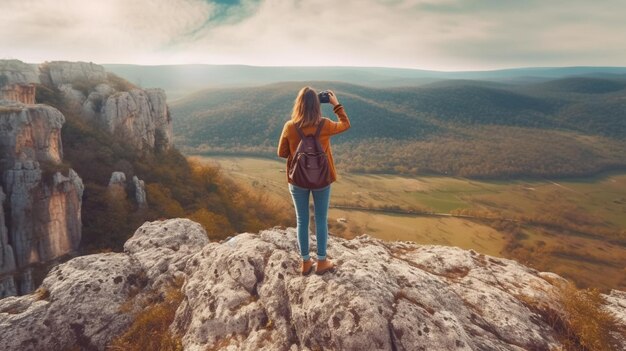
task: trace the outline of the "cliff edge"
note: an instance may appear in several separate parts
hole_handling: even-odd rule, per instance
[[[535,271],[516,262],[451,247],[415,244],[410,242],[386,242],[364,235],[351,240],[329,237],[328,254],[340,266],[335,274],[300,276],[295,229],[274,228],[256,234],[242,233],[223,243],[209,243],[202,226],[185,218],[144,223],[126,243],[123,253],[103,253],[78,257],[53,268],[35,294],[0,299],[0,350],[59,350],[80,345],[81,349],[104,350],[111,340],[128,329],[137,311],[127,308],[129,301],[145,299],[148,291],[162,291],[176,279],[184,282],[180,288],[182,296],[169,329],[185,350],[320,350],[553,350],[562,347],[562,331],[546,313],[563,311],[558,289],[566,282],[555,274]],[[614,314],[619,328],[611,334],[615,347],[626,348],[626,339],[621,332],[626,326],[626,293],[614,291],[604,297],[601,308]]]

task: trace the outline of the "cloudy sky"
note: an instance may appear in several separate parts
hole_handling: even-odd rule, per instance
[[[33,63],[54,60],[90,61],[98,63],[172,64],[193,63],[266,65],[363,66],[401,67],[443,70],[474,70],[536,66],[626,66],[626,0],[350,0],[131,0],[0,0],[0,58],[14,58]]]

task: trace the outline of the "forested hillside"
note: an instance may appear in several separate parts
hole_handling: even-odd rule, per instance
[[[539,82],[571,75],[583,76],[626,77],[626,67],[569,67],[519,68],[483,71],[452,71],[448,72],[403,68],[363,67],[350,67],[342,66],[334,67],[320,66],[316,67],[224,65],[196,64],[172,65],[156,65],[104,64],[106,69],[138,85],[146,87],[158,87],[164,89],[170,99],[177,99],[199,90],[209,88],[224,88],[258,86],[279,82],[312,80],[339,81],[374,87],[417,86],[442,80],[467,79],[501,82]]]
[[[193,94],[172,104],[172,112],[178,117],[173,126],[177,141],[187,152],[249,154],[273,157],[282,126],[289,116],[295,94],[304,85],[335,90],[353,123],[350,131],[333,139],[338,160],[344,167],[353,171],[448,174],[474,177],[565,176],[585,175],[607,170],[626,167],[626,142],[626,79],[615,78],[573,77],[529,84],[508,84],[482,81],[462,80],[441,81],[419,87],[391,88],[373,88],[338,82],[288,82],[250,88],[210,89]],[[324,115],[333,117],[329,106],[324,106]]]

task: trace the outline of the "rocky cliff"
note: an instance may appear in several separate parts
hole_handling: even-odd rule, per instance
[[[46,69],[40,69],[40,73],[39,77],[42,84],[50,86],[59,87],[66,85],[71,85],[79,82],[98,81],[102,81],[106,80],[106,73],[103,67],[93,63],[81,62],[54,61],[45,63],[41,67]]]
[[[420,245],[408,242],[384,242],[364,235],[352,240],[329,238],[329,254],[339,266],[337,273],[300,277],[295,229],[273,229],[254,234],[240,234],[223,243],[209,243],[201,226],[184,218],[146,223],[126,242],[123,253],[106,253],[78,257],[56,267],[49,274],[36,294],[0,299],[0,326],[3,331],[0,348],[8,350],[56,350],[79,346],[83,349],[104,350],[113,338],[127,329],[134,318],[128,304],[146,297],[146,291],[161,290],[177,278],[184,281],[181,290],[183,297],[169,330],[179,338],[185,350],[554,350],[562,348],[563,331],[545,312],[563,313],[558,291],[564,280],[554,274],[539,272],[514,262],[452,247]],[[599,308],[615,313],[621,328],[626,327],[626,293],[613,291]],[[617,330],[610,336],[618,349],[626,348],[626,337]]]
[[[40,69],[40,80],[44,84],[62,91],[69,106],[73,107],[77,113],[86,118],[96,121],[111,132],[127,136],[128,140],[138,148],[167,148],[172,145],[173,137],[170,112],[166,104],[165,92],[161,89],[141,89],[107,73],[102,66],[91,63],[55,61],[43,64]]]
[[[139,150],[147,148],[168,149],[172,143],[171,120],[164,92],[159,89],[144,90],[106,72],[103,67],[92,63],[55,61],[37,65],[27,64],[17,60],[0,60],[0,81],[6,90],[0,102],[0,180],[4,201],[0,231],[0,297],[30,292],[40,280],[34,269],[45,270],[42,264],[77,251],[81,238],[81,211],[84,186],[78,174],[63,164],[63,147],[61,139],[61,130],[66,117],[54,107],[42,104],[34,104],[34,88],[40,89],[47,98],[64,111],[93,122],[112,133],[122,136]],[[138,207],[144,210],[147,206],[144,182],[135,177],[122,187],[132,192]],[[15,97],[23,95],[10,90],[28,86],[31,96],[20,103]]]
[[[38,65],[27,64],[17,60],[0,60],[0,76],[6,77],[6,84],[15,84],[38,83],[63,92],[67,105],[71,107],[79,114],[85,118],[97,121],[111,132],[124,134],[138,148],[153,147],[168,148],[173,144],[173,136],[170,113],[166,103],[165,92],[161,89],[141,89],[115,76],[108,74],[102,66],[93,63],[83,62],[51,61]]]
[[[5,195],[2,186],[0,186],[0,298],[9,295],[14,295],[16,290],[13,274],[15,271],[15,258],[12,247],[9,243],[8,233],[5,221],[4,207]]]
[[[36,65],[28,64],[18,60],[0,60],[0,75],[6,77],[6,84],[21,84],[38,83],[40,82],[39,78],[38,69]]]
[[[0,105],[0,183],[6,196],[5,207],[9,210],[2,214],[1,231],[5,223],[10,223],[7,228],[6,239],[2,241],[3,258],[0,262],[0,297],[31,292],[35,288],[33,278],[33,265],[47,262],[77,250],[81,235],[81,209],[83,186],[81,179],[73,170],[69,169],[62,173],[55,168],[60,167],[63,157],[61,130],[65,118],[56,108],[44,105],[30,105],[6,103]]]

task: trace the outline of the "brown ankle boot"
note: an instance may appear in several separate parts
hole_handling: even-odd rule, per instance
[[[322,274],[329,271],[334,273],[335,269],[335,265],[328,259],[323,259],[325,260],[319,260],[317,261],[316,270],[316,274]]]
[[[311,273],[313,268],[313,261],[310,259],[306,260],[302,260],[301,265],[301,274],[303,275],[307,275]]]

